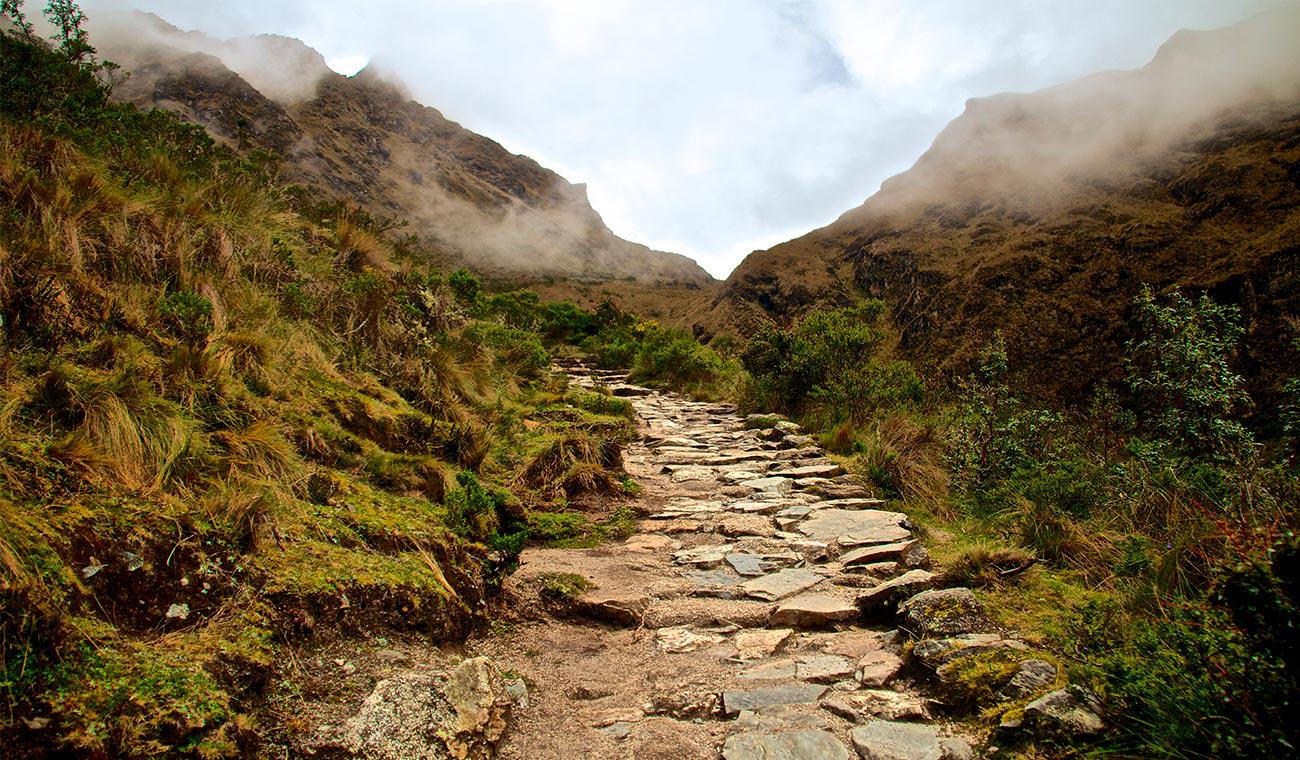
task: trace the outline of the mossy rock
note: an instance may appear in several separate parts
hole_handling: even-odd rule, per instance
[[[986,614],[983,606],[968,588],[953,588],[947,589],[922,591],[899,605],[900,626],[919,637],[935,637],[994,631],[995,627]]]
[[[1003,649],[995,649],[951,660],[937,669],[936,674],[939,695],[945,704],[955,709],[962,710],[991,705],[1003,701],[1000,693],[1020,671],[1020,661],[1025,658],[1025,652]]]

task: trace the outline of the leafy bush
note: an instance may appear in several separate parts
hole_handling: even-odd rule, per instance
[[[749,340],[739,358],[749,375],[744,394],[744,405],[751,409],[802,415],[813,430],[827,429],[843,419],[861,423],[877,411],[921,399],[923,385],[911,365],[901,361],[885,362],[876,356],[885,333],[881,323],[885,305],[873,299],[854,307],[813,312],[788,330],[768,324]]]
[[[182,290],[170,293],[159,303],[159,315],[172,332],[192,345],[199,345],[205,342],[213,327],[213,307],[209,299],[191,290]]]
[[[733,371],[730,364],[684,331],[652,325],[643,326],[641,341],[632,366],[631,379],[689,392],[703,393],[718,387]]]
[[[1176,292],[1165,306],[1158,303],[1153,291],[1147,286],[1134,301],[1138,334],[1128,345],[1129,384],[1142,411],[1145,426],[1182,451],[1219,457],[1235,455],[1253,443],[1252,436],[1237,416],[1251,405],[1243,377],[1232,369],[1231,362],[1243,332],[1237,307],[1217,304],[1204,294],[1194,302]]]
[[[968,490],[976,491],[1003,481],[1021,467],[1033,467],[1051,451],[1050,441],[1059,417],[1050,411],[1029,407],[1012,393],[1006,381],[1008,366],[1004,340],[999,332],[981,352],[976,370],[960,382],[960,396],[963,401],[950,432],[948,462],[955,479]]]
[[[477,304],[481,290],[480,280],[471,273],[464,269],[459,269],[448,275],[447,282],[457,301],[464,306],[471,307]]]
[[[475,342],[491,348],[498,361],[511,369],[515,374],[528,379],[536,379],[546,370],[550,362],[550,356],[535,333],[522,329],[494,323],[487,322],[472,324],[466,331],[466,337]]]

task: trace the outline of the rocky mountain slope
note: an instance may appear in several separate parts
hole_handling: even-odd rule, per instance
[[[297,40],[267,35],[224,41],[181,31],[150,15],[97,16],[92,34],[104,57],[121,64],[130,76],[115,89],[115,96],[139,106],[165,108],[207,128],[219,140],[239,149],[266,149],[283,156],[285,179],[318,189],[333,199],[354,201],[373,214],[407,220],[407,230],[425,240],[442,266],[465,265],[489,276],[566,277],[595,281],[620,279],[702,286],[713,279],[690,259],[623,240],[609,230],[587,200],[585,186],[571,183],[527,157],[512,154],[494,141],[463,128],[434,109],[415,102],[392,79],[368,69],[350,78],[330,72],[321,55]]]
[[[1103,73],[1032,94],[1006,94],[972,100],[910,170],[886,182],[880,192],[830,225],[747,259],[724,284],[699,322],[705,331],[736,331],[762,318],[789,319],[816,305],[844,303],[866,294],[888,302],[906,355],[945,368],[960,369],[997,328],[1004,331],[1014,366],[1063,393],[1074,392],[1116,368],[1129,301],[1143,284],[1204,290],[1242,306],[1247,328],[1247,370],[1266,381],[1285,362],[1294,362],[1288,317],[1300,312],[1300,55],[1293,43],[1300,38],[1300,12],[1284,10],[1213,32],[1179,32],[1141,70]]]

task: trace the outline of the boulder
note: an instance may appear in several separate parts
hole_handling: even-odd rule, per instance
[[[975,655],[997,649],[1028,650],[1027,644],[1018,640],[1004,638],[998,634],[962,634],[951,638],[935,639],[923,639],[915,643],[912,650],[912,656],[931,670],[935,670],[952,660]]]
[[[1056,666],[1046,661],[1039,659],[1028,659],[1020,662],[1019,670],[1003,690],[1004,697],[1008,699],[1023,699],[1039,692],[1056,680],[1058,672]]]
[[[340,752],[378,760],[483,760],[492,757],[508,726],[512,700],[495,668],[487,658],[479,657],[466,660],[448,672],[407,671],[395,677],[379,681],[352,717],[339,726],[323,726],[311,749],[316,753]]]
[[[1073,738],[1094,735],[1103,730],[1105,726],[1100,705],[1095,697],[1079,689],[1061,689],[1049,693],[1031,702],[1024,708],[1019,727],[1034,736],[1045,738]],[[1003,719],[1003,728],[1013,727],[1015,722]]]
[[[994,630],[995,626],[985,613],[983,606],[968,588],[951,588],[921,591],[899,605],[898,612],[901,627],[919,637],[951,636],[961,634],[989,632]]]

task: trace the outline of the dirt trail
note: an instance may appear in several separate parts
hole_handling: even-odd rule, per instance
[[[524,678],[530,690],[500,751],[503,758],[729,758],[969,758],[971,748],[932,720],[932,706],[904,676],[898,631],[860,626],[874,608],[885,609],[931,584],[927,557],[902,514],[888,511],[791,423],[750,431],[731,406],[701,403],[625,384],[622,374],[569,369],[575,384],[604,383],[634,403],[643,439],[626,451],[627,470],[645,489],[640,505],[650,511],[638,534],[623,542],[586,550],[529,549],[506,591],[525,600],[549,573],[579,573],[591,584],[566,615],[541,617],[474,644],[474,649]]]

